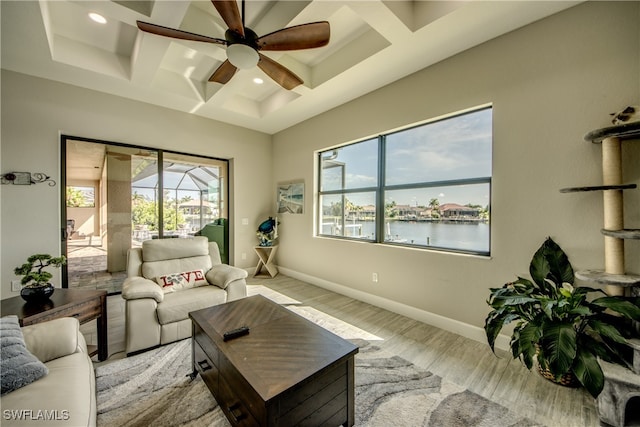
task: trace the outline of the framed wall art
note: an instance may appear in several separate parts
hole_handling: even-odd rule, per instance
[[[279,183],[277,187],[277,213],[304,214],[304,181],[302,180],[284,183]]]

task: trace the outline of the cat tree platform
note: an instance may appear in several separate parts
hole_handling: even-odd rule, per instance
[[[640,229],[624,228],[623,190],[637,189],[637,184],[623,184],[622,179],[622,142],[628,140],[640,141],[640,121],[598,129],[587,133],[583,139],[590,142],[602,144],[602,162],[603,182],[600,186],[577,187],[561,189],[561,193],[603,191],[604,227],[600,232],[604,237],[604,247],[605,269],[576,271],[575,278],[586,282],[605,286],[608,295],[623,295],[640,296],[640,275],[625,272],[624,244],[626,240],[640,240]],[[605,378],[604,389],[597,399],[598,414],[601,421],[617,427],[624,427],[631,416],[631,409],[636,407],[640,399],[640,339],[634,338],[627,343],[633,352],[633,369],[600,361]],[[632,322],[637,335],[640,335],[640,322]]]

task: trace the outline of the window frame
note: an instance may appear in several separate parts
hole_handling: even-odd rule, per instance
[[[386,170],[387,136],[444,121],[487,110],[491,110],[493,123],[493,105],[490,104],[476,107],[380,134],[374,137],[369,136],[349,143],[316,151],[317,170],[316,201],[317,206],[314,236],[317,237],[356,241],[417,249],[484,256],[491,256],[491,241],[492,229],[491,212],[493,165],[492,160],[490,166],[490,175],[477,177],[445,180],[413,182],[402,184],[386,184]],[[489,216],[487,220],[488,230],[488,251],[443,247],[403,242],[385,241],[385,193],[400,190],[423,189],[439,187],[458,187],[466,185],[477,185],[483,184],[488,185],[488,196],[487,211]],[[323,155],[329,152],[360,143],[373,140],[377,139],[377,185],[364,187],[328,190],[322,190],[323,166]],[[322,233],[322,219],[324,215],[322,202],[323,196],[342,196],[342,224],[345,225],[345,217],[344,200],[348,194],[361,193],[371,193],[375,193],[375,212],[374,238],[345,236],[343,226],[343,235],[337,235]],[[493,127],[491,133],[491,158],[493,151]]]

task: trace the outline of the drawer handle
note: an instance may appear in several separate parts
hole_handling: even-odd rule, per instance
[[[212,367],[208,362],[206,359],[205,360],[197,362],[203,372],[204,372],[213,368]]]
[[[235,423],[237,423],[241,420],[245,418],[246,416],[242,411],[239,403],[234,404],[229,407],[228,408],[229,412],[233,419]]]

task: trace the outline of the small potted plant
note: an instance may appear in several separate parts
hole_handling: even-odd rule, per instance
[[[23,276],[21,283],[23,287],[21,290],[21,295],[23,299],[28,302],[46,300],[54,293],[54,286],[48,281],[53,277],[52,274],[44,269],[49,266],[57,268],[66,263],[66,256],[54,257],[48,254],[35,254],[27,257],[27,262],[14,269],[14,274]]]
[[[532,257],[529,270],[533,281],[522,277],[499,288],[492,288],[487,302],[492,309],[486,318],[484,327],[489,344],[493,352],[496,339],[503,326],[516,321],[511,337],[510,345],[513,358],[519,358],[529,370],[536,360],[539,372],[546,378],[564,385],[582,385],[596,398],[604,387],[604,375],[598,359],[628,367],[632,361],[626,345],[626,338],[632,337],[633,331],[628,319],[640,320],[639,297],[607,296],[603,290],[586,287],[574,287],[574,271],[565,253],[551,238],[547,239]],[[597,297],[587,298],[591,294]]]

